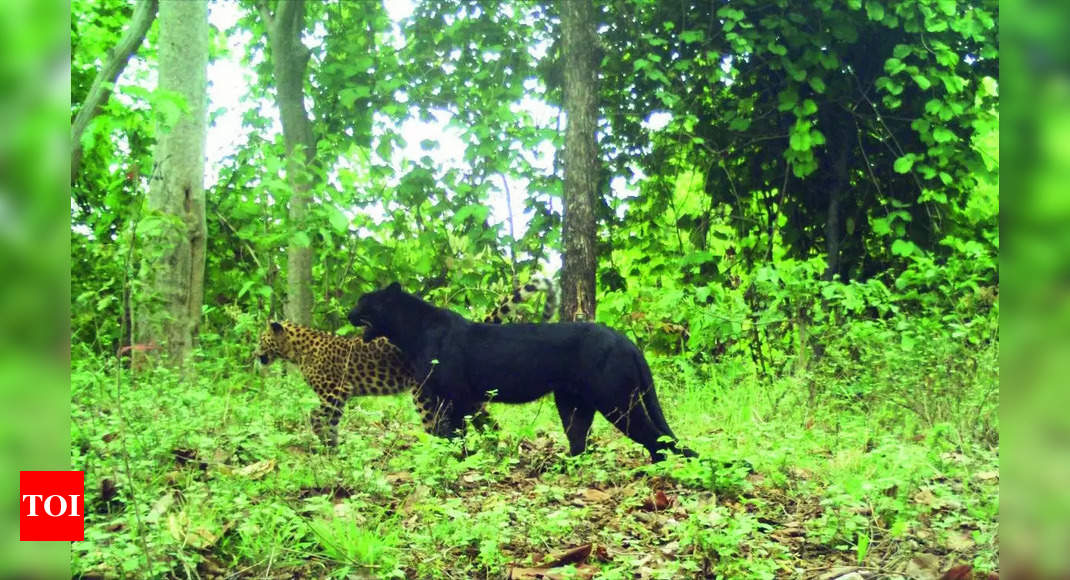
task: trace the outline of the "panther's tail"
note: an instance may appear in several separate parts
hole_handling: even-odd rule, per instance
[[[677,444],[678,439],[668,425],[659,402],[653,383],[653,379],[651,371],[641,352],[636,348],[634,353],[635,361],[641,382],[640,387],[641,403],[648,417],[656,428],[664,435],[669,437],[674,441],[667,446],[673,451],[687,457],[697,457],[696,453],[690,449]]]

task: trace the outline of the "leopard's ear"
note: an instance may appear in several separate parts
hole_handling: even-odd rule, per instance
[[[280,323],[275,321],[270,321],[269,325],[271,329],[274,333],[280,333],[283,331],[283,327]]]
[[[402,289],[399,282],[395,281],[388,286],[385,290],[390,293],[401,293]]]

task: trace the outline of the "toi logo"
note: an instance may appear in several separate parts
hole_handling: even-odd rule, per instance
[[[20,541],[79,541],[84,539],[84,473],[80,471],[20,471]]]

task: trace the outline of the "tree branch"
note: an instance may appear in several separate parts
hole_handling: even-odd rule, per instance
[[[158,0],[140,0],[135,8],[129,28],[112,51],[109,58],[96,76],[86,97],[72,125],[71,136],[71,182],[73,183],[79,171],[83,152],[81,138],[90,121],[96,116],[109,97],[114,84],[126,65],[130,57],[137,51],[157,13]]]

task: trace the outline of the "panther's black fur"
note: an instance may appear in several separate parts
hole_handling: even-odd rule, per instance
[[[353,325],[368,325],[365,340],[385,336],[398,347],[417,377],[427,377],[423,388],[442,404],[449,429],[461,429],[464,416],[472,414],[486,400],[508,403],[530,402],[552,391],[573,455],[583,452],[596,409],[623,433],[646,448],[655,462],[663,459],[662,452],[667,449],[688,456],[696,455],[691,450],[678,446],[659,405],[648,366],[640,350],[623,335],[607,327],[592,323],[515,324],[501,326],[469,322],[456,313],[430,305],[405,291],[396,282],[385,289],[365,294],[347,316]]]

